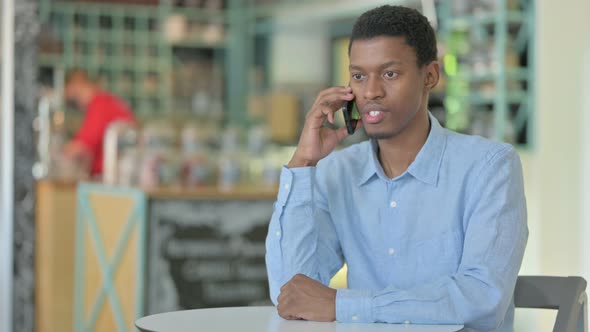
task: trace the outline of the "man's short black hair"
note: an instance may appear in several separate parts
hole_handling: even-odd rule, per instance
[[[365,12],[358,18],[353,27],[349,44],[349,55],[353,41],[358,40],[364,40],[382,36],[405,37],[405,42],[415,50],[418,64],[420,67],[437,59],[437,49],[435,33],[427,18],[415,9],[399,6],[384,5]]]

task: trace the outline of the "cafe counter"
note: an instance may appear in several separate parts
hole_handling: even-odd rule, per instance
[[[266,233],[276,195],[276,188],[235,187],[230,190],[221,190],[216,187],[205,187],[189,190],[172,188],[149,190],[111,186],[92,183],[70,183],[46,180],[37,183],[37,291],[36,310],[38,331],[133,331],[135,319],[144,315],[191,308],[217,307],[270,304],[264,259]]]

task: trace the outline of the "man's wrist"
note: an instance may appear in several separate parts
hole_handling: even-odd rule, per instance
[[[332,321],[336,321],[336,300],[337,290],[332,288],[328,288],[330,289],[330,294],[329,296],[330,300],[329,300],[331,305],[329,306],[331,311],[331,315]]]
[[[314,167],[317,165],[317,161],[312,161],[299,158],[295,156],[294,156],[287,165],[288,168],[292,168],[309,167]]]

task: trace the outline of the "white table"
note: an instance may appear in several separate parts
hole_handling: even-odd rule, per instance
[[[227,332],[298,332],[302,331],[319,332],[363,332],[367,331],[408,332],[450,332],[462,330],[463,325],[426,325],[404,324],[372,324],[350,323],[328,323],[301,321],[288,321],[279,317],[275,307],[237,307],[231,308],[203,309],[179,311],[152,315],[138,319],[135,325],[143,332]]]

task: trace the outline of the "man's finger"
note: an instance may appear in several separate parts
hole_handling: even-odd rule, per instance
[[[288,320],[295,320],[300,319],[295,314],[293,311],[293,306],[285,303],[280,303],[277,307],[277,311],[280,317],[281,317]]]
[[[327,89],[322,90],[318,95],[314,103],[314,106],[318,104],[321,100],[323,100],[325,96],[336,93],[345,93],[351,91],[350,87],[339,86],[335,86]]]
[[[287,315],[284,309],[284,306],[280,305],[278,306],[277,307],[277,311],[280,317],[285,318],[283,319],[288,319],[290,318],[287,318],[291,316]]]
[[[308,278],[306,275],[299,273],[295,275],[294,274],[293,280],[300,280]]]
[[[355,98],[352,93],[341,93],[332,94],[324,96],[320,102],[313,106],[311,110],[307,115],[316,118],[321,118],[323,119],[331,113],[333,113],[341,109],[344,101],[349,101]]]
[[[328,115],[328,121],[332,124],[334,124],[334,113],[330,112]]]
[[[289,287],[290,281],[286,282],[280,289],[281,294],[282,293],[288,289]]]

